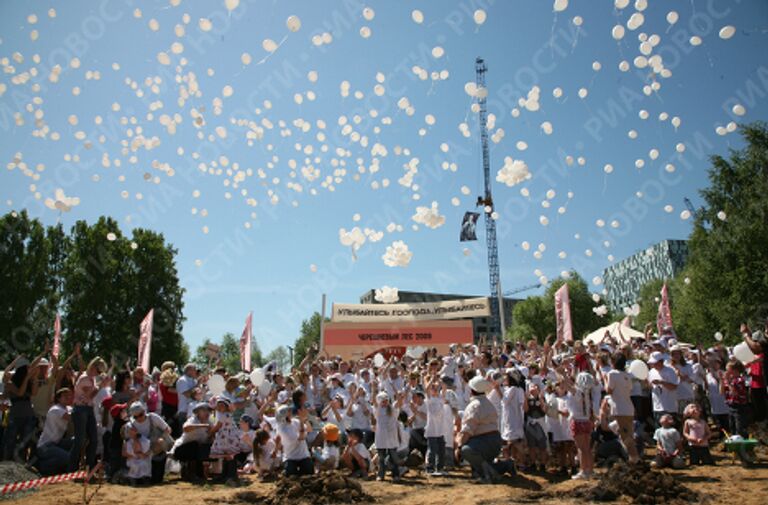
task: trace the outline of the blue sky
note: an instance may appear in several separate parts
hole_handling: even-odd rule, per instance
[[[684,196],[699,204],[698,191],[706,182],[707,156],[740,146],[738,133],[717,134],[716,127],[766,118],[768,91],[768,3],[753,1],[651,1],[642,12],[644,23],[618,41],[611,36],[615,24],[625,25],[642,2],[617,10],[610,1],[571,0],[564,11],[555,13],[551,1],[288,1],[242,0],[230,13],[223,2],[144,2],[124,0],[21,2],[0,1],[0,160],[10,168],[0,172],[3,211],[24,208],[47,223],[92,220],[105,213],[119,220],[124,231],[138,225],[158,230],[179,250],[178,264],[182,285],[187,288],[184,335],[191,346],[227,331],[240,333],[247,313],[254,310],[254,335],[264,351],[294,342],[301,320],[320,308],[321,292],[331,301],[354,302],[367,289],[388,285],[404,289],[486,294],[488,287],[484,238],[471,245],[458,243],[459,222],[482,190],[478,125],[464,84],[474,80],[474,57],[483,56],[488,66],[488,106],[504,136],[490,146],[493,178],[508,156],[526,163],[533,178],[511,188],[494,180],[502,286],[510,290],[574,268],[591,283],[611,263],[664,238],[686,238],[691,222],[682,218]],[[651,50],[671,72],[649,96],[642,91],[652,71],[635,67],[642,33],[660,38]],[[339,241],[339,229],[357,226],[384,233],[380,241],[367,240],[355,255]],[[414,255],[407,267],[388,267],[381,261],[387,245],[402,239]],[[440,228],[413,227],[416,208],[435,202],[446,221]],[[42,203],[59,188],[81,203],[60,217]],[[518,104],[536,84],[540,90],[539,109],[531,112]],[[398,183],[408,162],[419,167],[409,188]],[[419,79],[412,67],[449,74],[445,80]],[[172,135],[161,121],[163,114],[181,119]],[[262,139],[248,140],[249,124],[264,129]],[[302,21],[299,31],[290,32],[285,21],[293,15]],[[486,11],[487,20],[479,27],[472,18],[477,8]],[[310,182],[301,171],[310,164],[320,175]],[[317,47],[312,39],[328,32],[333,41]],[[722,27],[735,26],[735,34],[726,41],[719,36]],[[201,91],[180,102],[180,87]],[[132,151],[131,141],[141,134],[149,141]],[[280,44],[276,52],[265,52],[265,38]],[[62,66],[56,83],[48,77],[56,64]],[[414,8],[423,12],[423,24],[411,20]],[[679,20],[670,26],[667,12],[676,10]],[[211,31],[201,30],[200,18],[211,20]],[[349,81],[349,96],[339,93],[342,81]],[[414,114],[397,106],[405,96]],[[12,162],[18,153],[31,172]],[[539,126],[547,120],[553,127],[549,136]],[[738,103],[747,112],[740,117],[731,110]],[[466,138],[458,128],[466,120],[470,137]],[[442,162],[455,163],[456,172],[442,169]],[[402,231],[387,232],[389,223],[402,226]],[[630,63],[627,73],[618,68],[622,59]],[[543,244],[540,260],[532,254]],[[330,175],[332,188],[321,184]]]

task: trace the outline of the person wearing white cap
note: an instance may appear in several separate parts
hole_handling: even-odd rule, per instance
[[[310,475],[314,473],[314,467],[306,440],[306,436],[311,427],[308,422],[308,412],[306,408],[300,408],[295,419],[292,415],[292,406],[284,405],[278,408],[276,413],[277,431],[283,450],[284,471],[286,476],[305,475]]]
[[[679,381],[674,369],[664,364],[664,355],[657,351],[650,354],[648,361],[649,368],[648,381],[651,385],[652,389],[652,400],[654,420],[657,426],[660,426],[660,420],[663,415],[670,414],[677,420],[677,390]]]
[[[497,482],[501,474],[506,471],[513,471],[513,465],[504,463],[504,468],[499,464],[494,465],[494,459],[499,455],[502,445],[502,441],[499,431],[498,412],[485,395],[493,388],[491,383],[483,377],[478,375],[468,381],[472,396],[464,412],[462,419],[461,429],[457,437],[457,442],[463,458],[470,463],[474,477],[485,483]]]

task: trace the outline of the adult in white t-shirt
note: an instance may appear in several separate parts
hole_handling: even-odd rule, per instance
[[[619,426],[619,434],[631,461],[635,462],[638,458],[637,448],[634,439],[634,406],[631,399],[633,387],[633,376],[625,371],[626,363],[626,358],[622,352],[616,352],[612,357],[612,364],[613,368],[606,376],[606,392],[610,397],[611,415],[617,422]]]
[[[179,378],[176,383],[176,388],[178,399],[177,417],[180,419],[180,423],[183,424],[186,419],[189,405],[192,400],[192,393],[197,384],[197,367],[192,363],[188,363],[184,368],[182,377]]]
[[[677,397],[678,377],[674,370],[664,364],[664,355],[660,352],[653,352],[648,361],[649,368],[648,381],[651,385],[652,389],[652,404],[655,423],[660,426],[660,419],[665,414],[669,414],[676,418],[677,410]]]
[[[65,437],[71,414],[71,406],[73,399],[73,392],[66,387],[56,392],[53,405],[46,414],[43,430],[37,444],[37,467],[42,476],[48,476],[66,473],[69,462],[69,455],[73,439]]]

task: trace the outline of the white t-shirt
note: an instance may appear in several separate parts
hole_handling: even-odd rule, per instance
[[[399,447],[398,438],[398,421],[399,409],[390,406],[391,414],[387,415],[387,408],[379,407],[375,409],[374,414],[376,421],[375,442],[377,449],[395,449]]]
[[[661,385],[654,385],[652,381],[659,380],[667,383],[678,384],[678,380],[677,376],[672,368],[665,366],[660,370],[653,368],[649,369],[648,380],[652,387],[652,403],[654,412],[665,412],[676,413],[678,409],[677,404],[677,395],[675,389],[669,389]]]
[[[557,442],[573,440],[570,430],[569,416],[559,414],[554,417],[548,417],[549,428],[552,434],[552,441]],[[561,397],[555,397],[553,401],[556,401],[558,411],[560,412],[568,410],[568,395]]]
[[[136,479],[141,478],[151,477],[151,454],[145,454],[147,455],[136,458],[128,458],[126,461],[126,465],[128,469],[128,477]],[[140,436],[139,442],[142,453],[148,453],[150,446],[150,441],[146,438]],[[125,440],[127,455],[134,455],[134,440]]]
[[[713,415],[725,415],[729,414],[729,409],[725,401],[725,397],[720,390],[720,380],[711,373],[707,373],[706,379],[707,385],[707,390],[711,408]]]
[[[152,426],[153,426],[161,431],[169,430],[169,427],[165,421],[158,414],[152,413],[147,413],[143,422],[139,422],[132,418],[129,425],[136,429],[140,436],[149,439]]]
[[[681,435],[676,429],[671,427],[669,428],[659,427],[654,434],[654,440],[660,443],[660,444],[665,451],[670,454],[674,453],[678,447],[678,443],[681,439]]]
[[[634,406],[631,400],[631,396],[633,385],[632,376],[626,372],[617,370],[612,370],[607,375],[606,388],[612,390],[610,396],[611,416],[634,416]]]
[[[367,401],[361,399],[356,401],[352,406],[352,415],[346,417],[349,429],[371,430],[371,424],[370,417],[371,407],[363,403]]]
[[[363,443],[357,443],[353,448],[356,453],[364,459],[370,461],[371,455],[370,457],[370,452],[365,446]]]
[[[443,436],[444,427],[443,424],[443,400],[439,397],[431,397],[425,401],[427,417],[425,428],[425,437],[439,437]]]
[[[586,393],[578,392],[575,394],[569,392],[566,396],[566,408],[569,413],[569,418],[578,421],[589,421],[595,414],[593,402],[590,402],[590,396],[589,392]]]
[[[58,404],[54,404],[48,411],[42,433],[38,441],[37,447],[41,447],[49,443],[60,443],[65,434],[70,420],[64,416],[71,413],[71,408]]]
[[[277,432],[281,439],[283,450],[283,461],[293,460],[294,461],[302,460],[311,457],[305,440],[299,440],[299,434],[301,421],[298,419],[291,419],[290,423],[279,423]]]
[[[455,427],[455,414],[453,409],[449,403],[443,403],[443,436],[445,441],[446,447],[453,447],[454,443]]]
[[[196,379],[186,375],[184,375],[178,379],[176,383],[176,389],[178,397],[178,412],[188,412],[188,407],[191,401],[192,400],[183,394],[189,391],[196,387],[197,383]]]
[[[678,387],[676,391],[678,400],[693,400],[694,397],[693,386],[694,373],[693,368],[690,364],[685,364],[687,365],[677,367],[681,377],[680,376]],[[690,381],[683,380],[685,377]]]
[[[518,440],[524,438],[524,417],[523,406],[526,396],[524,390],[519,387],[509,387],[504,390],[501,406],[501,435],[504,441],[509,441]]]

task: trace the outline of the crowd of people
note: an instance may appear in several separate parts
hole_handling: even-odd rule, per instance
[[[398,481],[409,471],[424,471],[436,478],[466,465],[477,482],[497,482],[504,474],[554,472],[576,479],[590,479],[596,466],[623,460],[635,462],[655,446],[654,466],[680,468],[688,464],[715,464],[708,447],[715,437],[747,437],[751,422],[765,425],[767,416],[765,351],[768,345],[764,331],[752,331],[744,324],[740,333],[756,358],[743,364],[723,344],[705,349],[680,342],[671,329],[623,344],[607,336],[599,343],[555,341],[497,342],[452,347],[444,356],[431,349],[422,354],[347,360],[312,352],[288,374],[271,364],[255,373],[228,374],[222,367],[204,371],[192,362],[179,368],[171,361],[150,372],[95,357],[85,363],[79,347],[64,361],[55,360],[48,347],[31,361],[20,355],[4,371],[0,401],[0,455],[33,466],[43,475],[53,475],[101,465],[110,481],[140,485],[162,482],[168,472],[179,472],[184,480],[195,482],[214,480],[236,485],[243,474],[256,474],[263,479],[346,468],[355,477]]]

